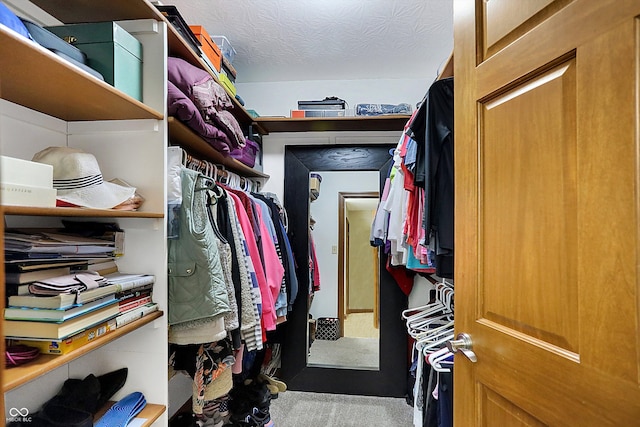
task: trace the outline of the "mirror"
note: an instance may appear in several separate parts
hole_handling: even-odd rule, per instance
[[[368,369],[379,370],[379,323],[378,310],[379,270],[378,248],[370,245],[371,224],[378,204],[379,171],[312,171],[310,175],[311,188],[310,225],[319,273],[319,289],[309,296],[309,347],[308,366],[323,366],[339,368]]]
[[[284,205],[288,215],[288,231],[297,267],[299,291],[287,320],[278,331],[278,340],[282,347],[280,375],[291,390],[397,397],[403,397],[407,391],[408,359],[409,344],[401,313],[407,306],[407,298],[385,268],[386,256],[376,256],[379,287],[379,314],[378,367],[366,369],[343,366],[309,364],[309,317],[309,254],[309,221],[311,210],[309,191],[309,177],[311,172],[318,171],[322,174],[341,171],[356,172],[373,172],[378,175],[376,192],[380,191],[392,163],[389,151],[394,145],[379,144],[374,145],[285,146],[285,159]],[[336,217],[328,221],[338,222]],[[315,301],[310,306],[315,309]]]

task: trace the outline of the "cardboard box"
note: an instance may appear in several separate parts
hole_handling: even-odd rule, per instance
[[[201,48],[210,61],[218,72],[220,72],[221,68],[222,55],[220,49],[217,45],[206,31],[203,26],[197,25],[191,25],[189,27],[196,37],[201,43]]]
[[[12,344],[22,344],[38,348],[40,353],[60,355],[66,354],[81,347],[98,338],[116,330],[116,318],[111,319],[65,339],[61,340],[31,339],[16,339],[12,340]]]
[[[73,44],[87,55],[88,65],[102,74],[106,82],[136,99],[142,101],[142,73],[143,51],[142,44],[134,37],[115,22],[97,22],[65,25],[59,26],[45,27],[50,31]]]
[[[310,117],[343,117],[347,116],[347,110],[290,110],[291,117],[301,118]]]

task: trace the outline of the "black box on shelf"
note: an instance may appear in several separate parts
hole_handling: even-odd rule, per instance
[[[298,110],[344,110],[346,103],[344,100],[334,97],[330,98],[325,98],[324,100],[298,101]]]
[[[176,6],[170,5],[155,5],[156,8],[164,15],[174,28],[192,48],[196,54],[200,54],[200,48],[201,44],[179,12]]]

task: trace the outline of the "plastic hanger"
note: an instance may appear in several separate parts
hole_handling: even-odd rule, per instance
[[[421,340],[428,339],[443,330],[447,330],[453,327],[453,318],[448,318],[446,319],[438,319],[438,322],[444,322],[442,323],[438,323],[434,322],[429,325],[435,325],[437,326],[429,328],[428,325],[421,329],[413,329],[409,331],[410,336],[417,340]]]
[[[402,312],[402,316],[407,322],[407,323],[416,319],[426,317],[444,308],[442,302],[437,299],[434,302],[421,306],[405,310]]]
[[[452,370],[442,365],[448,365],[452,366],[454,362],[447,360],[447,359],[454,355],[447,349],[449,348],[444,347],[439,350],[432,353],[427,356],[428,362],[435,371],[440,372],[449,372]]]
[[[451,299],[447,297],[448,292],[453,292],[452,287],[443,280],[443,282],[436,282],[434,286],[436,292],[435,301],[425,305],[404,310],[402,313],[402,317],[409,322],[415,319],[427,316],[443,309],[449,309],[447,301]]]
[[[421,337],[436,329],[449,324],[449,323],[453,322],[453,315],[451,312],[447,312],[440,315],[431,317],[419,323],[413,324],[407,326],[407,331],[409,335],[415,338]]]

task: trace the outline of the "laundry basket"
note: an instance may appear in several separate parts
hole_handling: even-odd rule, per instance
[[[317,319],[316,330],[316,340],[336,340],[340,338],[340,326],[338,318],[322,317]]]

